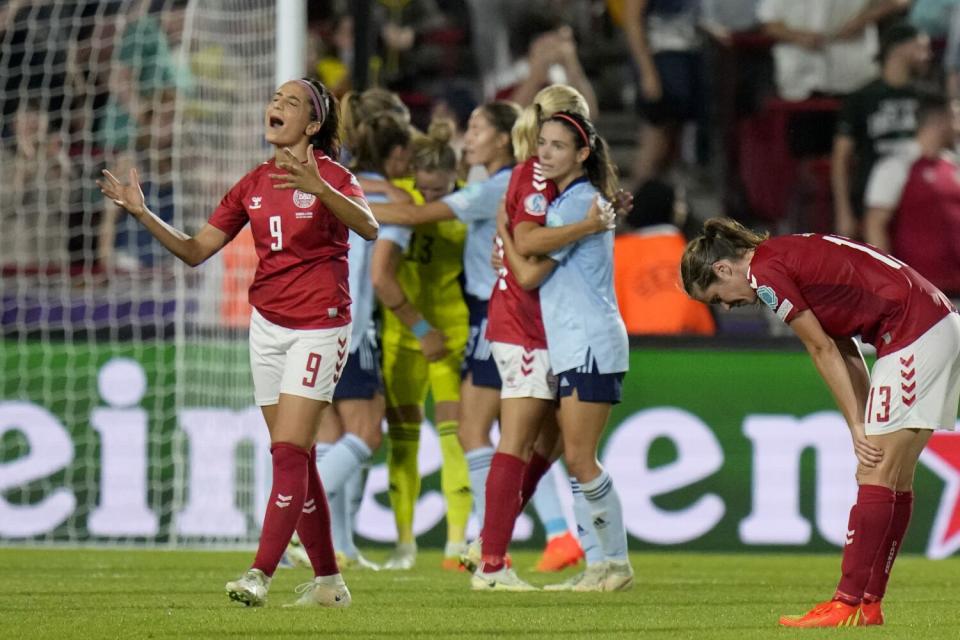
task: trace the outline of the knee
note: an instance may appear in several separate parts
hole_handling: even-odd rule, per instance
[[[368,431],[360,436],[372,453],[377,451],[381,445],[383,436],[378,424],[377,428],[368,430]]]
[[[599,464],[593,452],[585,452],[571,451],[568,449],[564,454],[564,461],[570,475],[581,481],[585,479],[593,479],[599,473]]]
[[[469,421],[461,421],[458,428],[458,439],[462,447],[465,452],[484,447],[488,447],[492,444],[489,437],[489,428],[483,429]]]

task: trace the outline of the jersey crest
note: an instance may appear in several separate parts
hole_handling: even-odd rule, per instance
[[[541,193],[534,193],[527,196],[524,201],[524,208],[527,214],[535,216],[541,216],[545,215],[548,204],[546,197]]]
[[[316,201],[316,196],[312,194],[300,191],[301,190],[295,190],[293,194],[293,201],[297,207],[306,209],[311,207]]]

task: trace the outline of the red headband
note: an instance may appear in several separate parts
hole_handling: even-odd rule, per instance
[[[579,123],[572,117],[564,113],[555,113],[551,119],[562,119],[572,124],[580,134],[586,146],[590,149],[590,141],[585,131]]]
[[[313,84],[303,79],[296,79],[295,81],[307,88],[311,98],[318,118],[321,123],[325,122],[326,118],[326,111],[323,107],[324,103],[319,92]]]

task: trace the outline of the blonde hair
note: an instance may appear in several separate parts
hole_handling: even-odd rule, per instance
[[[681,259],[681,277],[684,288],[688,295],[695,297],[697,293],[705,290],[717,277],[713,269],[713,264],[722,259],[738,260],[750,250],[754,249],[769,237],[768,233],[758,234],[748,229],[738,222],[729,218],[715,217],[704,222],[703,234],[689,242]]]
[[[446,118],[438,118],[431,121],[426,134],[417,135],[413,141],[414,151],[412,165],[415,170],[432,172],[436,171],[457,172],[457,156],[450,143],[455,130],[454,122]]]
[[[518,162],[522,162],[535,155],[539,130],[542,122],[558,112],[566,112],[575,113],[585,118],[590,119],[589,105],[583,95],[572,86],[561,84],[553,84],[539,91],[535,96],[532,103],[523,109],[512,130],[512,140],[515,158]]]
[[[397,94],[384,89],[375,87],[359,93],[351,91],[344,95],[341,101],[340,139],[343,143],[352,153],[358,142],[358,133],[361,123],[384,113],[392,113],[404,123],[410,125],[410,114],[408,109]]]

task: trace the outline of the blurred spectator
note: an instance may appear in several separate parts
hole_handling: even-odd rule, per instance
[[[960,3],[953,8],[950,15],[946,46],[943,62],[946,75],[946,86],[948,95],[954,102],[960,102]]]
[[[446,27],[447,22],[445,14],[441,12],[434,0],[376,0],[373,4],[373,21],[379,34],[382,65],[379,84],[394,91],[405,92],[421,89],[422,83],[430,78],[442,64],[445,52],[425,42],[423,36],[427,33]]]
[[[594,90],[581,65],[572,28],[556,13],[550,10],[548,6],[532,3],[514,16],[509,27],[510,50],[514,60],[509,65],[498,68],[493,77],[496,99],[515,101],[522,106],[529,105],[538,91],[549,84],[568,84],[580,91],[587,101],[592,114],[598,114],[598,106]]]
[[[960,166],[951,152],[955,137],[953,115],[948,101],[943,96],[923,96],[917,109],[917,129],[915,139],[909,147],[878,162],[871,174],[866,196],[867,212],[864,222],[866,241],[904,261],[948,295],[955,297],[960,295]]]
[[[909,22],[922,31],[929,34],[932,38],[941,38],[947,35],[953,10],[960,4],[960,0],[914,0],[909,13]]]
[[[333,16],[329,22],[311,30],[311,59],[308,66],[334,95],[340,98],[351,88],[355,41],[353,17],[347,14],[338,14]]]
[[[71,211],[82,209],[83,199],[79,181],[75,180],[62,133],[52,127],[49,114],[37,98],[21,100],[12,119],[14,147],[0,151],[0,255],[3,263],[31,271],[45,272],[65,270],[68,240],[66,228]]]
[[[864,210],[863,197],[869,175],[875,163],[882,157],[893,152],[912,139],[916,126],[915,113],[917,102],[915,80],[925,72],[930,58],[929,38],[910,24],[902,22],[892,26],[884,32],[879,55],[881,71],[879,76],[847,97],[839,117],[833,147],[831,172],[835,212],[835,230],[842,236],[857,237],[858,225]],[[852,162],[854,166],[853,181],[850,176]]]
[[[687,122],[703,122],[705,101],[703,93],[701,39],[698,29],[699,13],[699,0],[625,0],[624,27],[640,85],[638,108],[643,118],[633,175],[637,185],[668,172],[677,155],[682,127]]]
[[[701,0],[701,24],[721,40],[726,40],[725,34],[751,30],[757,25],[757,15],[756,11],[759,0]]]
[[[802,100],[817,92],[836,94],[845,94],[860,86],[875,73],[873,60],[877,49],[877,22],[895,13],[905,11],[911,0],[761,0],[758,7],[758,17],[766,32],[777,41],[773,51],[778,92],[786,100]]]
[[[686,206],[672,186],[665,182],[655,179],[646,182],[635,195],[635,200],[645,202],[645,207],[634,207],[625,220],[627,230],[615,237],[614,254],[614,276],[616,296],[628,333],[632,335],[651,334],[690,334],[713,335],[716,330],[715,323],[707,306],[686,296],[679,280],[680,261],[687,241],[678,227],[686,217]]]

